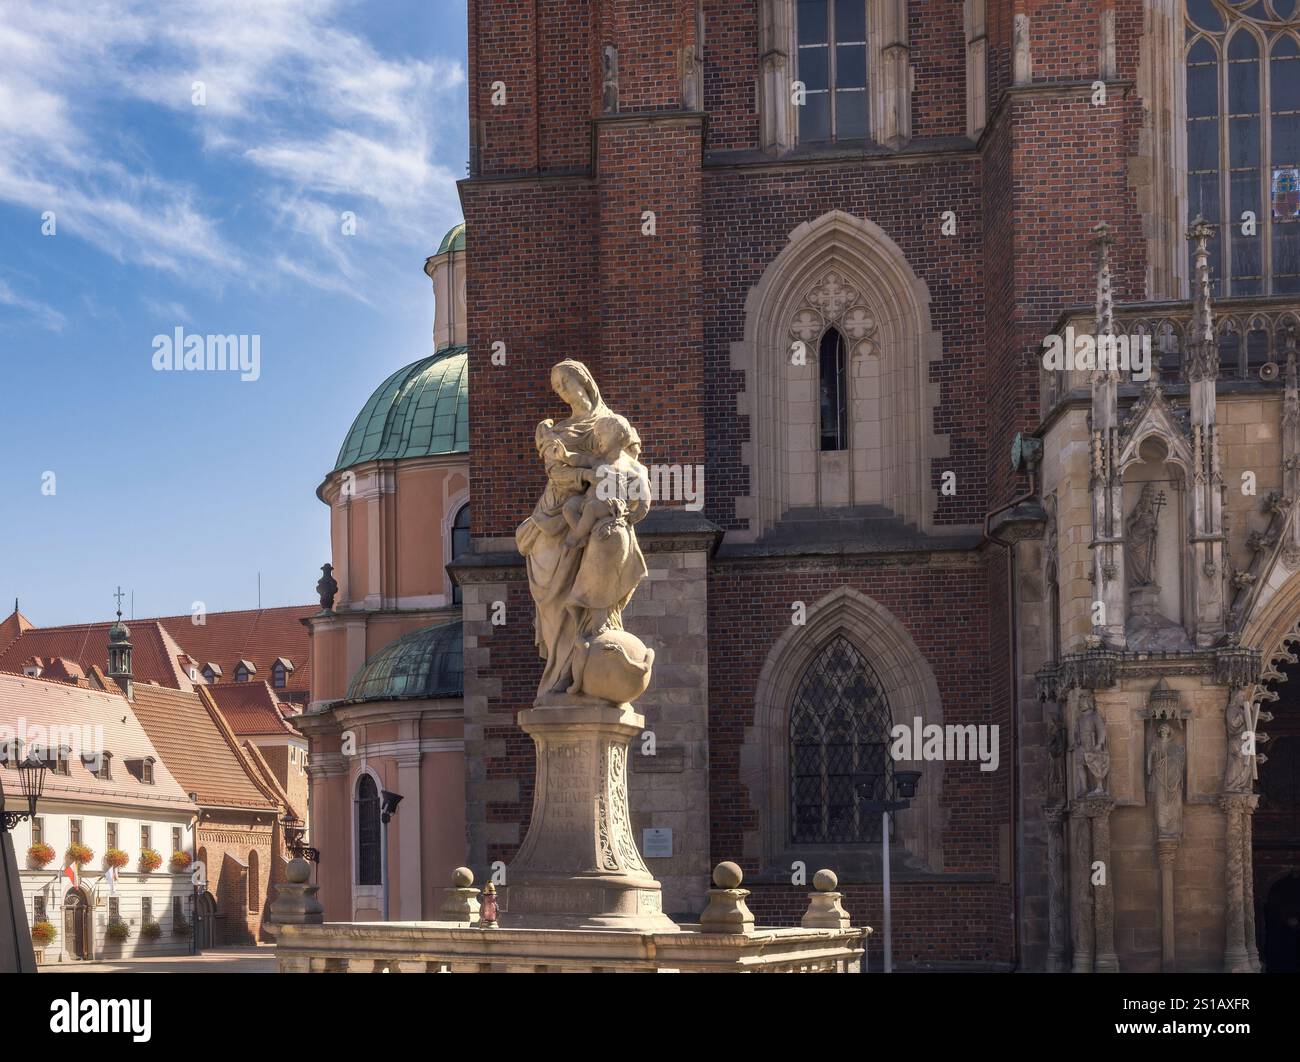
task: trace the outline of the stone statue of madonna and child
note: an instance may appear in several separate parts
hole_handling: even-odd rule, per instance
[[[627,705],[648,687],[655,653],[623,628],[623,612],[648,570],[634,528],[647,515],[651,504],[649,478],[640,460],[641,442],[632,424],[605,404],[592,374],[580,361],[565,359],[551,368],[550,387],[570,407],[570,416],[558,422],[548,417],[536,426],[535,447],[546,473],[546,485],[531,515],[516,530],[516,545],[526,560],[529,585],[535,605],[535,641],[544,664],[536,705],[602,702]]]

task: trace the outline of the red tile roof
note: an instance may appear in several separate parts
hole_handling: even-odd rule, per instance
[[[107,666],[109,623],[46,628],[33,628],[26,631],[0,653],[0,672],[21,673],[24,662],[33,657],[59,657],[72,661],[86,669],[94,665]],[[180,665],[179,658],[184,653],[166,629],[157,620],[137,620],[128,623],[133,651],[133,673],[138,681],[152,681],[174,689],[192,690],[193,686]]]
[[[102,692],[55,680],[0,674],[0,725],[9,729],[4,734],[24,728],[17,736],[29,744],[38,742],[69,744],[73,752],[68,776],[47,772],[44,779],[44,799],[57,797],[123,806],[165,807],[194,810],[186,791],[171,772],[167,759],[153,742],[131,706],[120,693]],[[110,779],[99,779],[80,757],[83,752],[94,754],[102,751],[111,754]],[[154,784],[146,785],[127,769],[125,761],[154,757]],[[0,783],[8,794],[20,793],[17,770],[0,767]]]
[[[294,665],[279,696],[305,695],[310,687],[310,633],[301,620],[318,612],[316,604],[244,611],[207,613],[203,625],[195,625],[190,615],[128,620],[133,648],[133,671],[136,682],[155,682],[167,688],[190,691],[194,685],[188,678],[181,658],[188,658],[200,672],[206,663],[213,662],[221,668],[223,683],[232,680],[237,662],[245,659],[255,666],[257,676],[270,680],[274,663],[282,657]],[[109,622],[58,627],[34,628],[16,612],[0,624],[0,632],[12,628],[18,635],[6,646],[0,633],[0,671],[20,674],[23,661],[33,656],[65,658],[87,668],[106,665]]]
[[[232,679],[237,662],[243,658],[255,665],[257,675],[269,681],[276,658],[283,657],[292,663],[294,670],[287,675],[287,691],[307,691],[310,687],[310,633],[302,620],[319,612],[318,604],[255,610],[207,613],[204,625],[195,625],[190,615],[159,617],[157,621],[167,628],[200,669],[209,661],[222,667],[226,682]]]
[[[205,687],[231,726],[236,735],[242,738],[247,737],[282,734],[298,733],[285,719],[286,714],[291,714],[290,706],[280,703],[267,682],[250,682],[224,683]]]
[[[202,686],[192,693],[136,682],[134,686],[134,711],[162,757],[186,792],[197,793],[199,805],[269,810],[277,809],[276,794],[263,780],[257,767],[240,747],[238,739]]]

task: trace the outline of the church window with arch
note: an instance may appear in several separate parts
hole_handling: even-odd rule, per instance
[[[1200,213],[1217,229],[1210,246],[1210,268],[1216,296],[1251,296],[1300,293],[1300,0],[1186,0],[1186,90],[1188,210],[1193,217]]]
[[[382,885],[380,802],[378,788],[373,778],[368,774],[362,774],[357,782],[355,804],[357,869],[356,885]]]
[[[820,449],[824,451],[838,451],[848,449],[848,385],[846,348],[843,337],[837,329],[829,328],[821,339],[819,350]]]
[[[881,840],[881,815],[862,809],[857,787],[871,788],[870,798],[883,798],[893,790],[893,764],[889,751],[892,722],[890,709],[877,676],[862,652],[844,634],[836,634],[808,665],[796,689],[789,719],[791,842],[798,843],[855,844]]]

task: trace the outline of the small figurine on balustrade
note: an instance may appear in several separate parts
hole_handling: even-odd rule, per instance
[[[498,928],[497,918],[498,914],[498,903],[496,895],[496,885],[489,881],[484,887],[479,915],[479,928],[484,930]]]

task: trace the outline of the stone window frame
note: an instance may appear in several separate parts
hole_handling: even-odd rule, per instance
[[[743,390],[737,395],[737,412],[749,420],[749,438],[741,445],[741,459],[749,474],[749,494],[735,499],[735,514],[749,526],[727,532],[731,541],[752,542],[774,526],[790,506],[791,459],[793,432],[787,412],[799,381],[792,379],[790,351],[797,320],[810,311],[809,296],[829,272],[836,272],[861,295],[870,320],[846,337],[851,347],[851,358],[879,357],[881,392],[891,400],[881,404],[882,503],[919,531],[932,529],[937,498],[932,485],[932,461],[949,456],[949,435],[934,433],[934,414],[940,399],[940,385],[930,379],[930,365],[942,359],[942,335],[931,327],[928,286],[912,269],[903,252],[877,224],[836,209],[798,226],[746,297],[743,340],[731,345],[731,368],[744,374]],[[850,395],[850,439],[856,421]],[[825,326],[842,320],[823,313]],[[816,359],[811,357],[806,373],[814,372]]]
[[[907,0],[863,0],[867,8],[867,31],[868,121],[869,141],[897,151],[911,140],[911,76]],[[760,121],[760,142],[763,150],[780,154],[792,150],[798,143],[798,110],[792,99],[797,47],[796,0],[760,0],[758,24],[759,34],[757,90]]]
[[[879,844],[794,844],[791,839],[789,713],[794,694],[807,668],[830,640],[841,633],[866,656],[878,678],[895,724],[912,722],[919,715],[923,725],[943,725],[943,707],[938,686],[927,661],[899,620],[882,605],[850,587],[840,587],[809,607],[805,625],[788,628],[769,650],[755,689],[753,723],[745,728],[740,755],[740,779],[749,792],[750,807],[757,812],[757,825],[743,833],[744,858],[759,861],[760,874],[772,880],[788,880],[792,863],[801,859],[810,869],[817,860],[831,860],[842,877],[873,877],[879,873]],[[942,869],[943,763],[908,762],[908,768],[922,771],[914,805],[895,818],[894,851],[912,871],[939,873]]]
[[[350,832],[351,876],[353,889],[354,905],[357,898],[368,896],[375,898],[381,897],[388,869],[385,834],[382,821],[379,826],[377,841],[379,849],[378,865],[379,869],[379,882],[369,884],[361,884],[360,879],[359,789],[363,778],[369,777],[375,786],[379,806],[382,806],[383,783],[377,772],[366,765],[357,770],[352,779],[350,789],[351,812],[349,816],[351,828]]]

